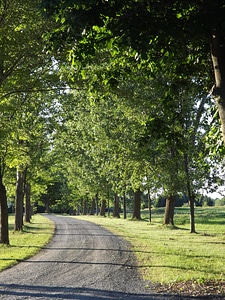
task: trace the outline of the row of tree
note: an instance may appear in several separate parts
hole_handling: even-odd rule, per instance
[[[51,166],[47,158],[49,149],[52,142],[50,138],[58,122],[56,112],[55,99],[61,97],[62,93],[59,88],[63,87],[63,84],[54,70],[54,61],[52,55],[48,55],[44,52],[44,44],[41,36],[52,26],[48,20],[43,20],[43,16],[38,9],[39,1],[35,1],[27,3],[27,1],[2,1],[0,4],[0,112],[1,116],[0,123],[0,135],[1,139],[0,154],[0,176],[1,242],[5,244],[9,244],[8,225],[8,206],[13,200],[16,206],[15,223],[14,230],[21,230],[23,225],[24,195],[26,199],[26,221],[29,221],[31,212],[30,203],[30,194],[31,184],[33,187],[33,193],[35,193],[35,186],[37,186],[37,193],[40,194],[41,190],[45,191],[47,186],[51,181],[48,166]]]
[[[165,215],[165,224],[173,223],[173,216],[176,194],[187,194],[191,211],[191,232],[195,232],[194,207],[196,193],[201,189],[213,188],[224,182],[222,175],[224,148],[222,142],[217,108],[223,126],[223,93],[224,43],[222,29],[224,22],[224,1],[208,1],[207,5],[201,1],[185,2],[168,1],[162,5],[160,1],[73,1],[33,1],[28,5],[26,1],[6,0],[0,4],[0,106],[1,120],[0,173],[1,243],[9,244],[7,205],[15,200],[15,230],[22,230],[24,198],[26,221],[30,221],[31,205],[40,199],[47,204],[47,211],[53,199],[75,210],[82,198],[84,214],[87,212],[87,201],[91,201],[92,212],[97,211],[101,199],[101,214],[113,198],[114,206],[114,217],[119,216],[120,198],[126,208],[126,195],[132,191],[134,195],[133,218],[141,219],[141,192],[148,191],[150,202],[152,195],[164,193],[167,197]],[[216,91],[217,107],[212,102]],[[211,36],[211,54],[209,49]],[[60,195],[58,200],[54,194]],[[213,61],[214,69],[210,66]]]

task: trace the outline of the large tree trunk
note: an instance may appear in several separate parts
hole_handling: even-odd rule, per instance
[[[133,214],[132,218],[135,219],[136,219],[140,220],[141,218],[141,196],[142,194],[140,188],[138,189],[134,192],[133,207]]]
[[[15,219],[14,230],[17,231],[22,230],[23,224],[23,208],[24,190],[24,172],[19,170],[17,170],[17,180],[16,187],[15,212]]]
[[[211,53],[215,79],[215,87],[213,91],[214,96],[216,96],[216,101],[219,113],[219,115],[221,122],[221,126],[224,144],[225,142],[225,47],[224,36],[220,36],[219,32],[220,31],[214,28],[212,34]]]
[[[31,187],[30,189],[30,185],[27,181],[25,187],[25,222],[29,222],[31,221],[31,217],[32,213],[31,210],[30,195]]]
[[[1,172],[0,173],[0,228],[0,243],[9,245],[9,241],[8,224],[8,211],[7,200],[6,191],[5,187],[3,183],[3,180]]]
[[[165,214],[164,217],[164,225],[168,225],[170,224],[174,226],[174,213],[175,203],[176,197],[173,195],[169,195],[166,200]]]
[[[115,195],[114,198],[114,206],[113,213],[113,217],[118,218],[120,218],[119,205],[119,199],[118,195]]]
[[[101,202],[100,212],[100,216],[105,216],[106,202],[107,201],[103,199]]]

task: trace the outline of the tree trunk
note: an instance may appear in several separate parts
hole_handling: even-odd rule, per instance
[[[126,195],[124,191],[123,196],[123,214],[125,220],[126,218]]]
[[[95,199],[93,196],[92,200],[91,205],[90,215],[94,215],[95,205]]]
[[[30,222],[31,220],[31,214],[32,216],[31,210],[30,195],[30,185],[27,181],[25,187],[25,222]]]
[[[101,203],[100,214],[101,216],[105,216],[106,202],[106,200],[102,200]]]
[[[0,243],[8,245],[9,244],[8,219],[8,211],[7,200],[6,191],[5,187],[3,183],[3,180],[1,172],[0,173],[0,228],[1,226],[0,235]]]
[[[47,195],[45,201],[45,209],[46,213],[50,214],[50,204],[49,195]]]
[[[96,209],[96,215],[98,215],[98,208],[99,210],[98,205],[98,194],[97,192],[95,197]]]
[[[188,198],[190,209],[190,231],[191,233],[195,233],[195,219],[194,202],[194,196],[191,191],[191,186],[190,182],[189,169],[188,157],[186,153],[184,155],[185,173],[186,173],[187,187]]]
[[[150,190],[148,188],[148,204],[149,216],[149,220],[150,224],[152,220],[152,216],[151,216],[152,214],[151,211],[152,213],[151,208],[152,202],[151,204],[152,200],[151,202]]]
[[[191,194],[188,196],[189,200],[190,212],[190,233],[196,233],[195,226],[195,212],[194,203],[195,199],[194,194],[189,193]]]
[[[119,199],[118,195],[115,195],[114,198],[114,206],[113,213],[113,217],[120,218],[119,205]]]
[[[166,202],[165,212],[164,219],[164,225],[168,225],[170,224],[174,226],[174,215],[175,201],[176,197],[173,195],[171,195],[167,197]]]
[[[87,198],[84,198],[83,203],[83,215],[87,215]]]
[[[221,122],[221,126],[224,144],[225,142],[225,50],[224,37],[220,35],[219,31],[218,30],[214,28],[212,33],[211,52],[213,66],[215,79],[215,87],[213,91],[213,95],[216,96],[216,101]]]
[[[138,189],[134,192],[133,207],[133,214],[132,218],[135,219],[136,219],[140,220],[141,218],[141,212],[140,214],[141,208],[141,193],[142,195],[140,188]]]
[[[23,224],[23,207],[24,189],[24,172],[19,170],[17,170],[17,180],[16,187],[15,212],[15,219],[14,230],[18,231],[21,230],[22,230]]]
[[[107,202],[108,212],[108,216],[110,216],[110,203],[109,198]]]

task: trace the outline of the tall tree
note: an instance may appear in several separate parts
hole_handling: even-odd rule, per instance
[[[8,210],[7,199],[6,190],[5,186],[3,182],[3,171],[2,160],[0,160],[0,202],[0,243],[5,244],[9,244],[9,240],[8,223]]]
[[[15,123],[18,108],[24,105],[27,98],[24,94],[30,93],[47,87],[39,79],[44,76],[47,77],[46,70],[46,66],[50,64],[52,68],[52,62],[50,56],[43,56],[43,44],[40,37],[49,25],[49,21],[44,22],[42,17],[38,10],[39,1],[30,2],[13,0],[13,1],[4,0],[0,4],[0,89],[1,95],[0,100],[1,122],[1,127],[5,129],[0,131],[4,132],[1,136],[1,144],[3,145],[0,150],[1,152],[0,156],[6,160],[10,150],[9,157],[12,157],[12,143],[11,138],[15,139],[13,132],[16,128]],[[4,213],[5,217],[1,219],[3,231],[8,232],[8,224],[6,218],[7,215],[5,209],[7,205],[7,200],[5,196],[4,188],[1,188],[1,206]],[[18,160],[18,152],[12,160]],[[8,244],[7,237],[3,242]],[[1,178],[3,183],[3,173],[1,173]]]
[[[25,174],[24,170],[19,170],[18,168],[17,173],[16,189],[15,206],[15,221],[14,230],[18,231],[23,229],[23,218],[24,200],[24,180]]]
[[[208,78],[211,78],[211,86],[215,79],[214,91],[221,121],[223,137],[225,142],[225,89],[224,85],[225,67],[225,41],[224,36],[225,6],[223,0],[195,1],[171,1],[161,2],[157,0],[145,1],[128,0],[123,2],[117,1],[81,1],[71,4],[71,1],[48,1],[42,0],[45,13],[54,16],[57,21],[54,30],[45,35],[50,47],[60,50],[64,47],[71,49],[70,57],[74,64],[86,63],[102,45],[107,45],[114,55],[116,47],[122,50],[124,46],[130,46],[136,50],[135,59],[145,58],[149,57],[149,65],[153,61],[175,61],[176,65],[173,72],[182,78],[186,76],[198,77],[200,73],[205,74],[207,79],[205,86],[211,89],[208,85]],[[118,73],[106,72],[112,80],[117,81]],[[165,64],[166,68],[170,68],[169,64]]]

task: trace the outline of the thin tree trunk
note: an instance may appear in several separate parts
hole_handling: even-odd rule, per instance
[[[0,243],[8,245],[9,243],[9,236],[8,219],[8,212],[7,199],[5,185],[4,187],[2,175],[0,169],[0,228]]]
[[[109,198],[107,202],[108,212],[108,216],[110,216],[110,203]]]
[[[32,216],[31,210],[30,195],[31,187],[30,189],[30,185],[27,181],[25,187],[25,222],[30,222],[31,220],[31,214]]]
[[[214,28],[212,33],[211,52],[212,61],[214,70],[215,82],[215,87],[213,91],[213,94],[216,98],[216,103],[218,108],[223,138],[224,144],[225,142],[225,52],[224,37],[220,35],[219,30],[218,30]]]
[[[190,233],[196,233],[195,226],[195,210],[194,205],[195,199],[194,194],[190,193],[189,197],[188,195],[189,200],[190,212]]]
[[[104,198],[101,202],[100,212],[100,216],[105,216],[106,202],[106,201]]]
[[[140,188],[138,189],[134,192],[133,205],[133,214],[132,218],[135,219],[140,220],[141,218],[141,193],[142,195]]]
[[[84,198],[83,203],[83,215],[87,215],[87,198]]]
[[[123,214],[125,220],[126,218],[126,195],[124,191],[123,196]]]
[[[45,201],[45,209],[46,213],[50,214],[50,202],[49,197],[47,194]]]
[[[148,203],[149,217],[149,221],[151,224],[152,218],[152,212],[151,208],[152,202],[151,204],[152,200],[151,202],[150,190],[148,188]]]
[[[113,217],[118,218],[120,218],[119,207],[119,199],[118,195],[115,194],[114,199],[114,206],[113,213]]]
[[[91,205],[90,215],[94,215],[95,205],[95,199],[93,196],[92,200]]]
[[[99,210],[98,203],[98,199],[99,201],[98,197],[98,193],[97,192],[95,197],[96,209],[96,215],[98,215],[98,208]]]
[[[164,217],[164,225],[168,225],[170,224],[174,226],[174,213],[175,203],[175,199],[176,199],[174,195],[169,195],[166,200],[165,214]]]
[[[17,177],[16,190],[15,209],[15,219],[14,230],[17,231],[22,230],[23,224],[23,207],[24,189],[24,175],[23,171],[17,170]]]
[[[187,187],[188,198],[190,209],[190,231],[191,233],[195,233],[195,218],[194,201],[194,196],[191,191],[191,186],[190,181],[189,170],[188,157],[186,153],[184,155],[185,173],[186,173]]]

